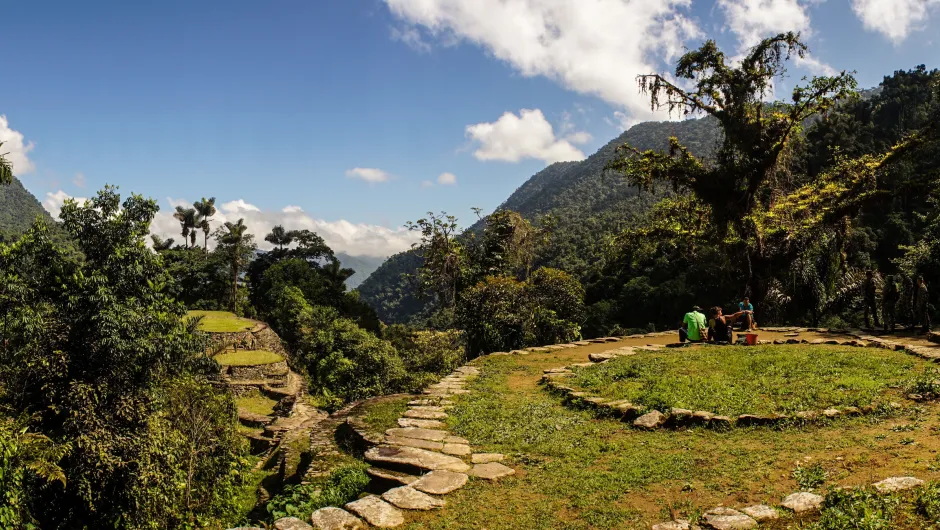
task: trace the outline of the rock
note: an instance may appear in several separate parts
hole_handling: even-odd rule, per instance
[[[766,521],[779,519],[779,515],[777,511],[771,507],[766,505],[753,505],[755,506],[744,507],[741,511],[749,516],[759,523]]]
[[[397,483],[401,485],[409,485],[420,479],[416,476],[399,472],[378,468],[371,467],[366,470],[366,473],[375,479]]]
[[[552,368],[544,370],[543,371],[544,374],[554,374],[571,373],[570,369],[566,367],[562,367],[560,368]]]
[[[611,353],[604,352],[602,353],[595,353],[589,354],[588,358],[594,363],[598,363],[602,362],[607,361],[616,357],[616,355]]]
[[[679,424],[684,423],[690,421],[694,413],[693,411],[687,409],[675,408],[670,409],[670,420],[674,422]]]
[[[314,528],[318,530],[366,530],[367,526],[361,519],[339,508],[333,507],[326,507],[318,510],[313,513],[311,519]]]
[[[410,409],[411,410],[426,412],[445,412],[445,409],[439,406],[433,406],[427,405],[425,406],[411,406]]]
[[[492,463],[480,464],[475,464],[468,474],[471,476],[488,480],[494,480],[515,474],[515,470],[499,463],[491,462]]]
[[[443,445],[443,452],[446,454],[460,456],[471,455],[471,449],[469,445],[463,444],[452,444],[448,443]]]
[[[463,438],[454,436],[449,436],[443,440],[445,443],[460,444],[468,444],[471,443],[467,440]]]
[[[444,443],[414,438],[388,436],[385,440],[386,444],[398,446],[419,448],[434,451],[441,451],[444,447]]]
[[[798,514],[812,512],[819,510],[825,499],[821,496],[807,492],[798,492],[788,496],[782,501],[782,505]]]
[[[442,420],[448,418],[447,414],[443,412],[426,411],[420,410],[410,409],[403,414],[403,417],[409,418],[433,420]]]
[[[889,493],[907,490],[922,486],[925,482],[914,477],[892,477],[873,484],[874,488],[881,493]]]
[[[480,453],[476,454],[473,454],[470,461],[474,464],[484,464],[494,462],[501,462],[505,458],[503,454],[495,453]]]
[[[850,406],[842,408],[842,413],[845,415],[857,415],[861,413],[861,409],[857,407],[851,406]]]
[[[735,420],[728,416],[716,415],[711,418],[710,422],[711,426],[715,427],[724,428],[730,428],[734,426]]]
[[[757,522],[749,516],[735,510],[729,508],[719,507],[704,513],[703,520],[707,527],[717,530],[746,530],[758,527]]]
[[[738,424],[747,426],[752,425],[773,425],[782,419],[782,416],[772,415],[757,415],[743,414],[736,419]]]
[[[444,495],[452,492],[464,486],[468,480],[468,475],[463,473],[459,473],[441,470],[435,470],[421,477],[414,482],[410,484],[412,488],[427,493],[438,495]]]
[[[464,472],[470,469],[470,466],[458,458],[417,448],[382,445],[368,449],[364,456],[367,461],[374,464],[398,466],[428,470],[443,470],[457,472]]]
[[[446,428],[447,425],[443,422],[436,420],[427,420],[411,418],[399,418],[397,421],[399,426],[404,428],[411,427],[426,429],[435,429]]]
[[[273,530],[312,530],[313,527],[297,517],[285,517],[275,521],[273,524]]]
[[[838,409],[834,409],[830,408],[831,409],[826,409],[821,413],[827,418],[833,419],[841,415],[841,413]]]
[[[795,413],[795,417],[802,420],[807,421],[815,420],[818,416],[818,413],[815,411],[800,411]]]
[[[346,504],[345,508],[366,520],[371,525],[382,528],[388,528],[400,526],[404,523],[404,517],[401,511],[396,508],[375,495],[371,495],[364,498]]]
[[[706,423],[710,422],[714,415],[713,413],[705,411],[697,411],[693,413],[692,420],[701,423]]]
[[[389,490],[382,495],[383,499],[401,509],[414,510],[428,510],[443,507],[445,503],[442,499],[436,498],[419,491],[409,486],[403,486]]]
[[[652,526],[652,530],[690,530],[691,527],[688,521],[680,520],[675,520],[677,521],[672,521],[656,524]]]
[[[636,419],[633,423],[635,427],[652,430],[661,427],[667,419],[665,415],[658,411],[654,410]]]
[[[441,430],[436,430],[417,428],[393,428],[387,430],[385,434],[388,436],[396,436],[423,439],[426,440],[443,442],[443,440],[449,436],[448,432]]]
[[[940,332],[929,332],[927,336],[927,340],[934,343],[940,343]]]

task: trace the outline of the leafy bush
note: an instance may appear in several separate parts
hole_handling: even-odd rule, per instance
[[[800,465],[794,470],[792,474],[797,483],[802,490],[811,490],[819,487],[824,484],[829,475],[819,463],[815,463],[807,467]]]
[[[822,513],[818,521],[809,527],[812,530],[843,530],[847,528],[862,530],[889,530],[894,528],[893,518],[899,503],[897,497],[880,495],[871,490],[840,490],[832,489],[827,493]]]
[[[928,484],[919,490],[914,503],[916,512],[930,521],[940,521],[940,483],[933,482]]]
[[[403,385],[403,390],[413,390],[425,386],[439,375],[450,372],[463,363],[465,356],[462,335],[458,330],[438,331],[429,331],[415,330],[403,325],[396,324],[385,329],[383,335],[396,349],[404,364],[407,380]]]
[[[314,510],[329,506],[341,506],[356,499],[367,487],[370,479],[365,472],[367,466],[363,464],[343,466],[335,469],[323,483],[315,483],[287,486],[283,492],[269,501],[267,509],[272,519],[294,516],[306,520]]]

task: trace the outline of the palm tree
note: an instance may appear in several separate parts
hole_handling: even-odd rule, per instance
[[[334,288],[339,291],[345,291],[345,281],[356,272],[352,269],[343,267],[339,260],[334,258],[326,262],[321,269],[325,277]]]
[[[201,201],[196,201],[193,205],[199,216],[198,228],[202,229],[204,233],[204,250],[207,250],[207,242],[210,231],[210,220],[217,212],[215,205],[216,198],[214,197],[207,199],[203,197]]]
[[[153,250],[159,253],[163,251],[168,250],[172,247],[175,241],[173,238],[162,239],[157,235],[151,233],[151,237],[153,244]]]
[[[217,232],[217,240],[219,249],[226,254],[232,269],[232,291],[231,308],[232,312],[236,312],[238,279],[241,268],[249,259],[254,249],[253,236],[246,233],[247,228],[243,219],[239,219],[237,223],[226,222],[223,228]]]
[[[265,238],[266,241],[275,245],[281,250],[292,243],[294,238],[292,231],[287,231],[282,225],[275,225],[270,232]]]
[[[176,219],[180,222],[182,235],[184,243],[186,243],[191,239],[194,245],[195,240],[195,230],[197,227],[197,214],[195,209],[191,208],[185,208],[181,206],[176,206],[176,211],[173,216]],[[186,248],[190,247],[188,243]]]
[[[13,179],[13,167],[11,162],[4,157],[5,153],[0,155],[0,184],[8,184],[12,183]],[[1,148],[4,142],[0,142],[0,146]]]

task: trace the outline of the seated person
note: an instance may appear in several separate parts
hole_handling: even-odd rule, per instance
[[[746,316],[741,321],[741,332],[749,331],[756,328],[756,324],[754,320],[754,306],[749,302],[749,297],[745,296],[739,304],[739,312],[745,312]]]
[[[715,306],[711,311],[713,325],[710,333],[709,340],[719,343],[733,343],[733,325],[737,320],[746,316],[748,312],[742,311],[729,315],[724,315],[722,308]]]
[[[682,325],[679,331],[680,339],[680,343],[689,342],[702,342],[705,338],[706,331],[705,320],[705,316],[701,311],[700,306],[693,306],[692,311],[686,314],[684,317]]]

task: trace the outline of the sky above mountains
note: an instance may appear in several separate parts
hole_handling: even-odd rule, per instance
[[[812,52],[775,89],[783,97],[802,77],[853,69],[861,87],[872,87],[893,70],[940,66],[940,0],[380,0],[285,0],[263,3],[234,0],[223,2],[48,1],[4,4],[4,81],[0,83],[0,139],[17,175],[54,215],[66,197],[86,197],[107,183],[160,200],[161,210],[153,229],[166,236],[178,233],[171,207],[214,195],[221,206],[217,222],[244,217],[260,243],[272,224],[316,230],[336,249],[355,255],[384,256],[408,248],[415,237],[402,226],[429,211],[446,210],[471,223],[471,206],[491,211],[530,176],[552,162],[582,159],[635,122],[670,117],[652,112],[635,84],[638,73],[669,72],[677,56],[711,38],[732,55],[742,53],[763,37],[788,30],[801,31]]]

